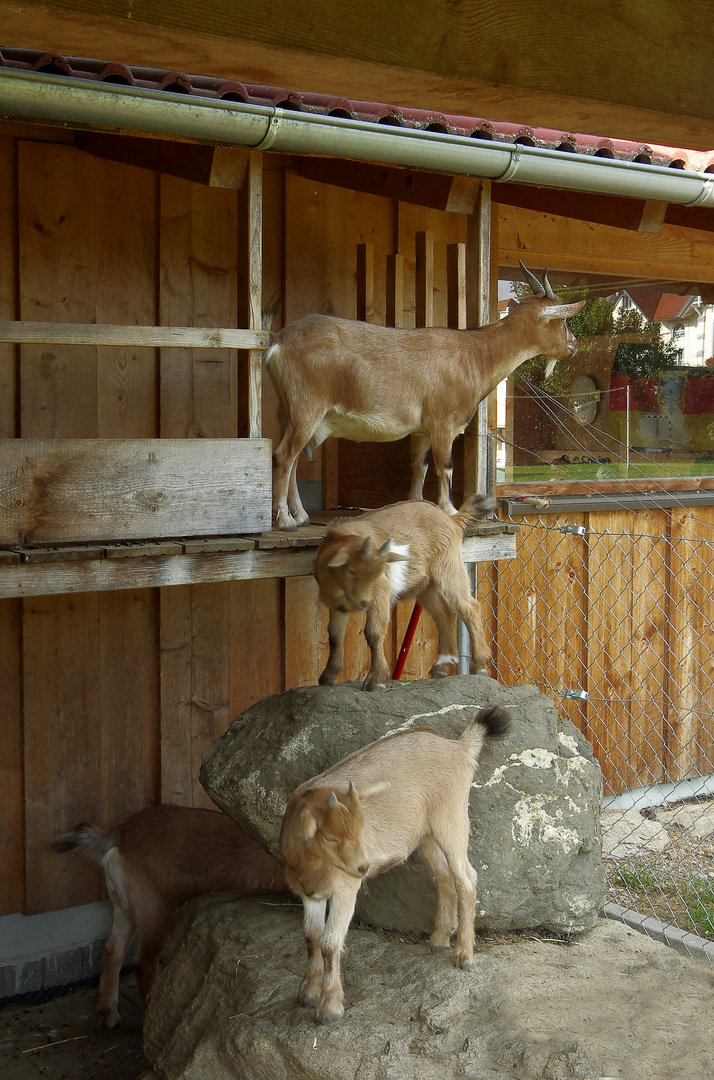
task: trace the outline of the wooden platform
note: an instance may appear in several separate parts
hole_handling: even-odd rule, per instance
[[[0,549],[0,598],[76,593],[250,579],[298,577],[312,574],[317,550],[325,534],[329,520],[337,514],[313,514],[321,521],[299,529],[296,533],[270,531],[248,536],[231,536],[97,544],[46,546],[7,546]],[[518,526],[511,523],[487,522],[463,541],[464,562],[484,562],[515,557]]]

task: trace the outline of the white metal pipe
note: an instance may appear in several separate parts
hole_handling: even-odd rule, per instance
[[[118,133],[141,132],[188,139],[204,143],[221,143],[299,154],[319,154],[373,161],[426,170],[557,188],[661,201],[692,206],[714,206],[714,176],[698,172],[486,140],[323,115],[227,101],[11,69],[0,69],[0,118],[39,120],[74,128],[89,128]]]

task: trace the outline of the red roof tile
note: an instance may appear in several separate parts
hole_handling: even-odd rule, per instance
[[[230,80],[126,65],[118,62],[71,57],[45,52],[0,46],[0,66],[98,82],[107,82],[142,88],[182,93],[199,97],[237,101],[298,111],[338,116],[402,127],[456,134],[497,142],[524,144],[590,156],[597,156],[704,172],[714,172],[714,150],[703,152],[610,139],[600,136],[529,127],[488,118],[436,113],[375,102],[339,98],[286,88],[243,83],[239,80]]]

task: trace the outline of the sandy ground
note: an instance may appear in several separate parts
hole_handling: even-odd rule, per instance
[[[122,1024],[112,1032],[97,1026],[95,1008],[97,985],[83,986],[41,1004],[15,1003],[0,1008],[0,1077],[4,1080],[35,1080],[41,1076],[50,1080],[133,1080],[147,1068],[143,1053],[142,1026],[142,1011],[139,1006],[133,976],[126,976],[122,978],[120,1001]]]

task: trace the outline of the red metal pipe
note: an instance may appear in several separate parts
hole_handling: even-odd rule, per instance
[[[398,681],[401,677],[422,609],[422,605],[417,601],[414,606],[396,662],[392,678]]]

